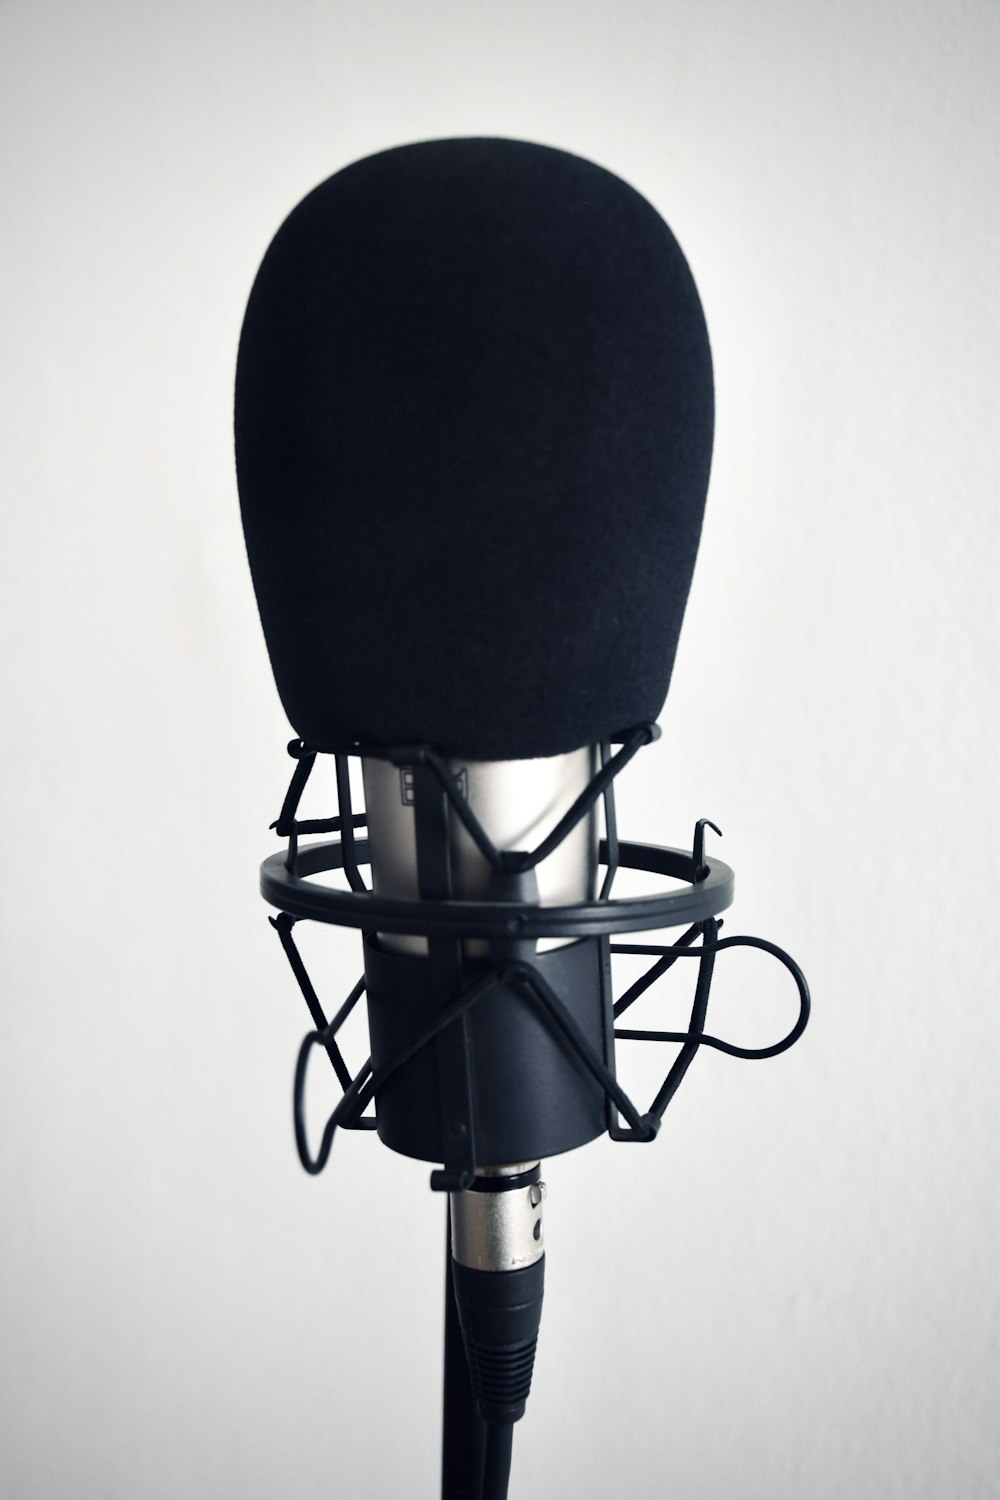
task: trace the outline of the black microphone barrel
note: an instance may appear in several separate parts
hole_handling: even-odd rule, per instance
[[[577,1148],[601,1135],[608,1128],[604,1090],[547,1023],[524,980],[525,970],[537,972],[559,996],[595,1053],[613,1070],[613,1050],[610,964],[605,937],[586,938],[516,961],[462,960],[459,988],[494,981],[481,998],[450,1025],[455,1032],[466,1026],[465,1045],[456,1051],[467,1060],[477,1164],[536,1160]],[[434,971],[426,957],[389,951],[372,934],[365,942],[365,969],[373,1068],[376,1074],[391,1060],[405,1054],[440,1012],[441,999],[434,986]],[[378,1134],[395,1151],[430,1162],[447,1162],[453,1158],[455,1119],[443,1109],[442,1057],[448,1055],[453,1068],[456,1054],[427,1044],[386,1080],[378,1097]]]

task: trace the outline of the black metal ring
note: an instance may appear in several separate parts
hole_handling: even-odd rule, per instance
[[[260,891],[266,901],[293,916],[368,931],[448,937],[500,939],[578,938],[624,932],[639,932],[704,921],[729,907],[735,894],[733,869],[718,859],[704,860],[701,879],[692,851],[630,842],[618,842],[618,866],[689,882],[684,889],[638,897],[579,902],[571,905],[542,905],[523,902],[412,900],[387,899],[372,892],[347,891],[313,883],[308,877],[345,867],[341,840],[298,846],[295,873],[288,869],[285,851],[270,855],[260,866]],[[354,840],[354,854],[359,863],[368,863],[368,839]],[[608,856],[606,841],[601,840],[600,859],[606,864]]]

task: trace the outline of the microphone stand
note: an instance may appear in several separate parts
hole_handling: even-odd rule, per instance
[[[451,1269],[452,1255],[450,1212],[446,1207],[444,1358],[441,1500],[479,1500],[483,1484],[487,1428],[478,1410],[471,1384],[455,1298]]]
[[[442,1448],[442,1500],[481,1500],[486,1450],[487,1425],[480,1414],[472,1387],[452,1278],[452,1238],[449,1196],[445,1193],[446,1219],[444,1372]],[[417,828],[418,883],[422,899],[448,899],[453,894],[447,828],[447,803],[443,790],[427,770],[419,766],[413,771]],[[443,1067],[444,1086],[451,1095],[459,1117],[471,1114],[467,1075],[463,1064],[468,1042],[464,1016],[456,1024],[460,1035],[446,1034],[437,1039],[437,1048]],[[441,938],[428,941],[428,960],[439,988],[457,987],[461,977],[461,941]]]

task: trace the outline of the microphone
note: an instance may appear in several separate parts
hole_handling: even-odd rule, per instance
[[[718,915],[732,900],[732,870],[705,854],[705,819],[698,823],[690,852],[618,840],[613,780],[658,730],[698,547],[713,447],[713,369],[702,306],[683,252],[656,209],[620,178],[584,159],[527,142],[470,138],[398,147],[353,164],[318,186],[287,217],[268,248],[251,291],[238,350],[235,409],[237,475],[249,563],[277,689],[297,737],[289,747],[297,765],[276,827],[289,849],[264,861],[260,886],[314,1021],[296,1066],[296,1141],[307,1171],[323,1169],[337,1128],[374,1128],[390,1148],[437,1165],[430,1183],[449,1194],[451,1269],[446,1303],[445,1496],[505,1494],[511,1434],[530,1390],[544,1280],[541,1161],[598,1137],[648,1142],[696,1051],[706,1045],[740,1056],[771,1056],[795,1042],[808,1019],[808,986],[793,959],[760,938],[719,939]],[[740,1049],[704,1031],[715,954],[737,943],[765,948],[790,970],[800,996],[797,1022],[772,1049]],[[328,1022],[291,932],[300,919],[354,926],[363,934],[364,976]],[[682,956],[696,959],[699,974],[688,1033],[616,1031],[615,1020]],[[649,1110],[640,1113],[616,1079],[615,1039],[675,1041],[681,1049]],[[315,1045],[325,1048],[344,1092],[312,1156],[302,1114],[305,1068]],[[296,816],[304,785],[320,756],[334,758],[338,813],[322,820]],[[353,1078],[336,1042],[341,1023],[365,992],[372,1056]],[[611,988],[611,953],[647,952],[656,962],[617,1002]],[[617,868],[643,869],[674,884],[646,897],[612,898]],[[671,947],[611,944],[611,935],[690,924]],[[360,758],[365,811],[353,811],[350,759]],[[301,844],[309,833],[338,833],[338,840]],[[339,869],[339,886],[313,878]]]

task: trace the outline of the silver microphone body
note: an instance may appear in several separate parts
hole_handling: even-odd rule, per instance
[[[496,847],[502,850],[529,850],[538,845],[554,828],[591,781],[597,769],[597,750],[588,746],[563,755],[525,760],[481,762],[453,759],[447,763],[461,793]],[[362,766],[373,888],[378,895],[393,899],[419,901],[415,813],[411,770],[374,757],[363,757]],[[598,866],[598,814],[595,806],[548,857],[535,866],[540,904],[571,904],[595,898]],[[450,818],[450,852],[453,897],[464,900],[487,900],[490,888],[491,868],[457,815]],[[395,951],[416,954],[428,952],[424,936],[379,934],[379,942]],[[485,940],[472,938],[464,940],[465,957],[484,957],[489,951]],[[557,938],[540,939],[537,951],[546,951],[572,940]]]

